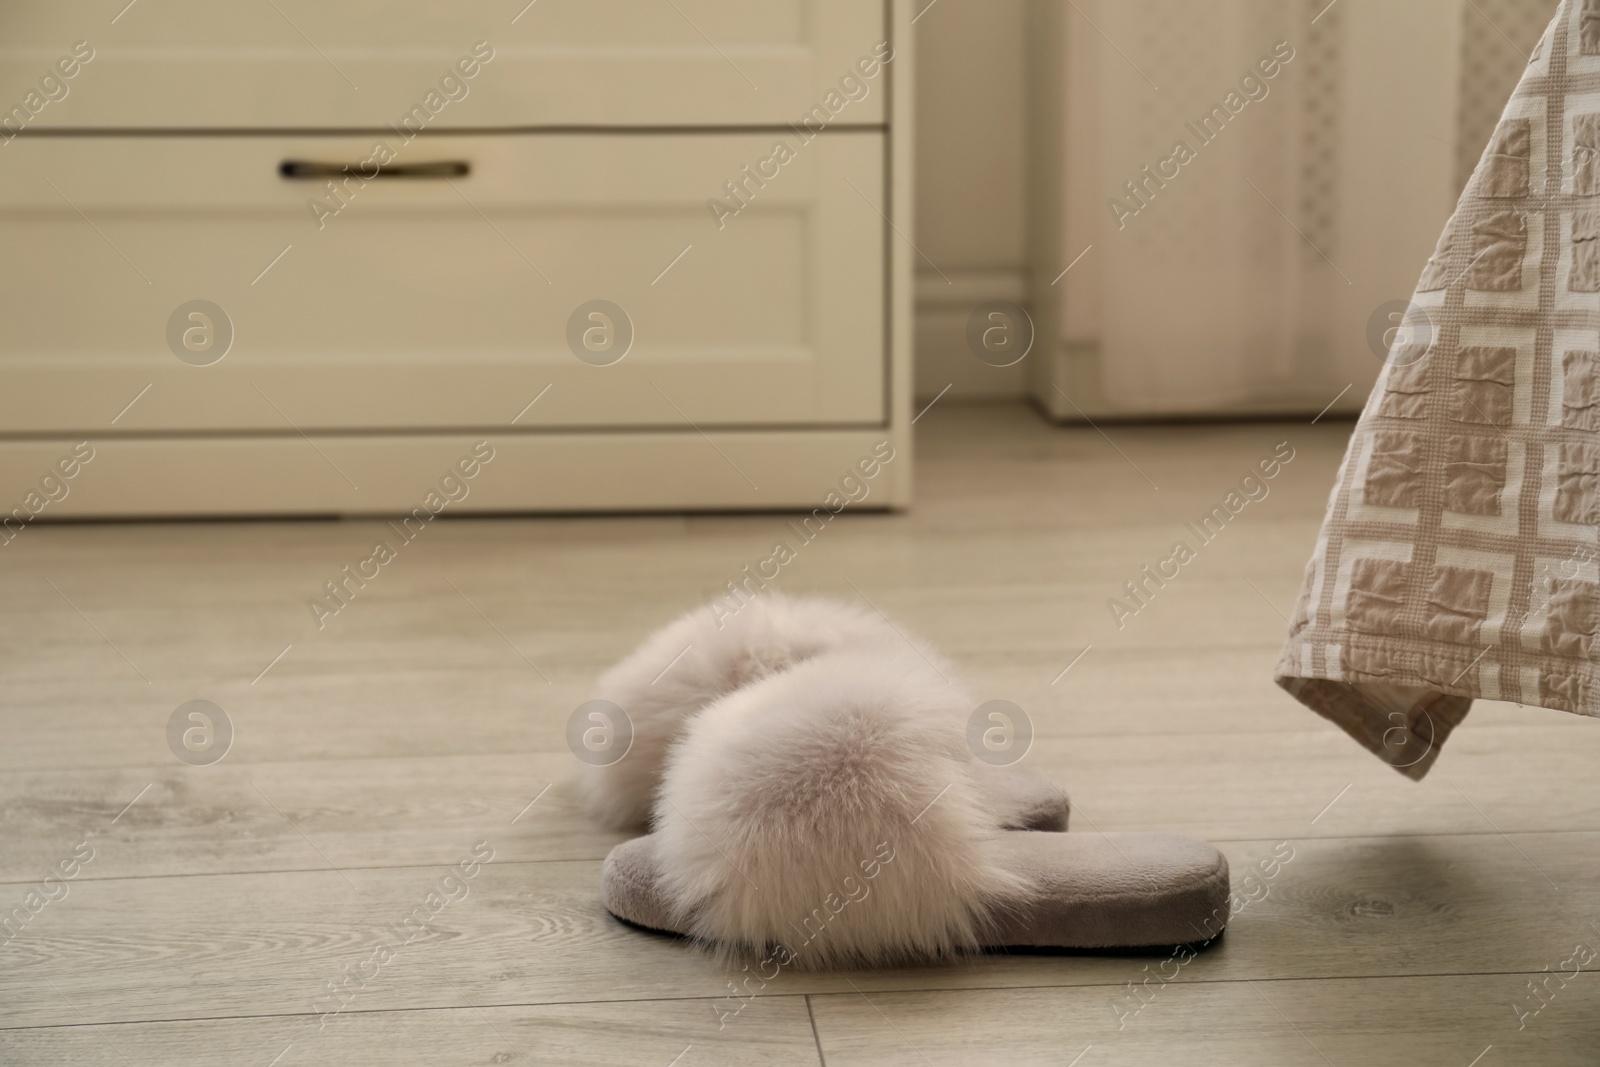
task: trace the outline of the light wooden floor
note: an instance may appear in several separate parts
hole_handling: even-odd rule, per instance
[[[1069,787],[1077,829],[1175,829],[1216,840],[1241,876],[1282,841],[1295,856],[1236,918],[1226,937],[1131,1015],[1128,984],[1156,971],[1159,959],[991,957],[960,967],[849,975],[787,975],[720,1029],[714,1009],[725,979],[709,959],[611,921],[596,899],[600,860],[617,838],[589,828],[570,796],[562,726],[596,672],[670,615],[708,595],[787,534],[779,516],[453,521],[431,528],[320,633],[305,603],[342,565],[366,555],[380,528],[372,522],[32,526],[0,553],[0,588],[10,618],[0,671],[0,917],[85,841],[95,855],[0,951],[0,1063],[177,1065],[732,1064],[1422,1065],[1595,1064],[1600,1045],[1600,957],[1572,977],[1574,947],[1600,947],[1600,723],[1502,704],[1477,707],[1424,784],[1406,781],[1272,686],[1269,676],[1349,426],[1292,424],[1059,430],[1021,410],[939,407],[920,421],[919,506],[908,515],[847,514],[783,571],[782,588],[867,598],[945,648],[984,693],[1028,708],[1040,736],[1028,760]],[[1271,490],[1120,631],[1105,604],[1280,440],[1298,450]],[[319,1024],[317,1001],[482,840],[496,857],[434,921],[435,932],[399,949],[342,1014]],[[197,769],[174,759],[164,733],[174,707],[200,697],[226,709],[238,734],[224,761]]]

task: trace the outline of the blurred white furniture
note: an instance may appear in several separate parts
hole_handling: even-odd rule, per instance
[[[1034,0],[1031,66],[1035,86],[1032,303],[1038,334],[1032,391],[1042,407],[1059,418],[1318,412],[1339,397],[1335,411],[1359,410],[1381,364],[1367,341],[1369,321],[1385,302],[1409,299],[1427,257],[1555,5],[1553,0],[1205,0]],[[1206,144],[1192,129],[1280,41],[1293,50],[1294,58]],[[1197,154],[1164,184],[1145,177],[1181,139]],[[1133,206],[1127,182],[1140,183],[1147,206],[1118,221],[1108,205],[1114,196]]]
[[[98,455],[49,516],[408,511],[478,439],[497,450],[461,510],[814,507],[882,439],[897,449],[866,507],[909,501],[909,283],[910,183],[910,12],[895,0],[574,0],[405,6],[355,0],[219,6],[200,0],[62,5],[20,1],[0,12],[0,109],[22,99],[77,40],[95,55],[0,153],[0,232],[12,253],[0,267],[0,511],[7,511],[76,440],[91,439]],[[216,304],[228,322],[193,319],[196,357],[180,360],[169,343],[169,317],[195,299]],[[594,299],[621,307],[626,321],[578,315]],[[858,69],[889,41],[895,57],[869,78]],[[731,181],[749,205],[719,220],[708,201],[735,205]],[[200,364],[231,323],[232,345],[216,363]],[[373,172],[380,142],[394,158],[373,181],[344,178]],[[568,335],[602,345],[580,360]],[[779,141],[792,148],[792,161],[768,164]]]

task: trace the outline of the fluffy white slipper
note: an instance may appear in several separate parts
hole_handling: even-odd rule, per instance
[[[1229,911],[1226,859],[1205,843],[1156,834],[1062,834],[1009,831],[978,779],[964,739],[969,700],[926,670],[886,662],[876,650],[826,652],[729,695],[695,716],[671,754],[656,811],[656,832],[616,847],[605,862],[601,891],[608,911],[634,924],[693,937],[735,954],[767,953],[764,966],[832,967],[937,959],[991,945],[1115,948],[1202,942],[1216,936]]]
[[[875,660],[886,669],[895,664],[955,677],[952,666],[931,646],[890,626],[881,616],[862,608],[822,598],[796,598],[766,592],[745,605],[736,615],[718,617],[708,605],[689,612],[657,631],[599,678],[592,696],[617,704],[631,719],[632,746],[621,760],[606,767],[581,766],[577,783],[589,815],[604,826],[617,830],[640,829],[648,824],[671,744],[682,735],[690,719],[719,698],[817,655],[839,649],[872,650]],[[995,767],[975,762],[972,772],[1002,811],[1006,824],[1020,829],[1066,830],[1069,798],[1044,777],[1018,767]]]

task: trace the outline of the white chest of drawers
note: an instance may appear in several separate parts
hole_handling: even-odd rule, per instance
[[[534,4],[465,2],[424,11],[371,2],[117,3],[15,4],[0,13],[0,209],[0,231],[13,254],[0,264],[0,512],[20,506],[78,441],[95,452],[48,516],[408,512],[481,440],[494,450],[458,511],[816,507],[861,460],[892,448],[861,507],[908,503],[910,211],[910,13],[896,0],[535,0]]]

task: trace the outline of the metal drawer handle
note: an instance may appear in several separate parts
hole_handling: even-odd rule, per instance
[[[468,176],[471,170],[469,161],[459,160],[380,166],[373,175],[363,171],[360,164],[343,164],[298,160],[283,160],[279,166],[279,175],[286,179],[309,179],[316,180],[354,175],[366,180],[381,178],[443,179]]]

